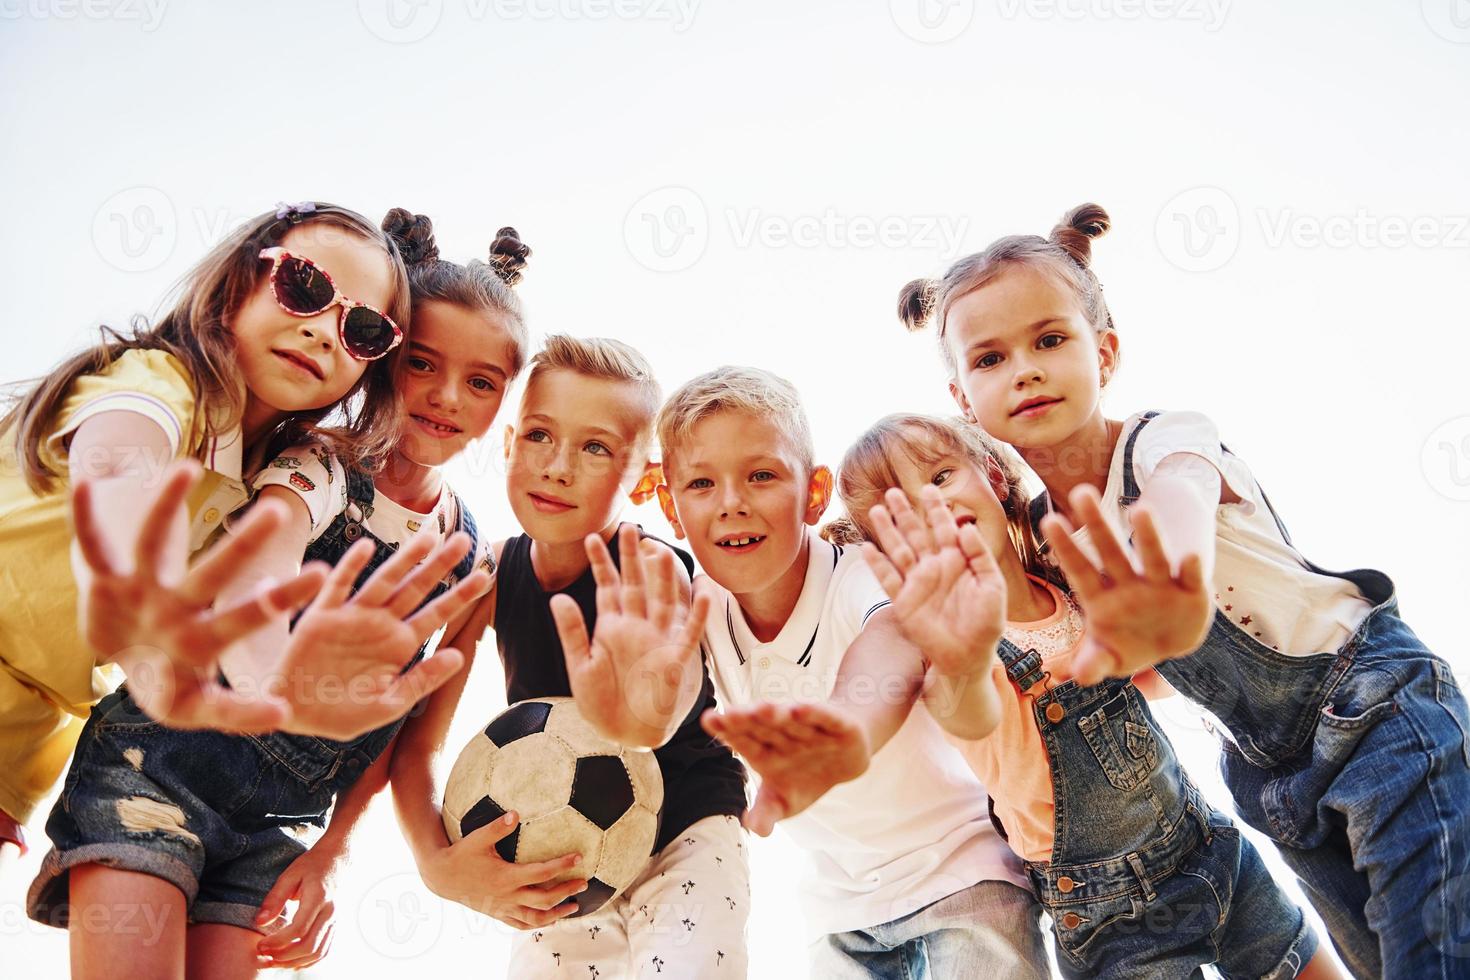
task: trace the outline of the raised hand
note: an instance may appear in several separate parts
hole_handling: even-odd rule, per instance
[[[344,849],[319,843],[295,859],[278,878],[262,903],[256,921],[259,926],[268,927],[284,915],[288,901],[295,900],[297,904],[288,921],[283,922],[258,943],[257,952],[263,968],[302,969],[321,961],[329,952],[333,936],[335,906],[330,896],[336,874],[345,857]]]
[[[352,586],[373,554],[373,545],[364,539],[353,546],[331,572],[316,599],[296,623],[280,662],[271,673],[291,714],[281,728],[291,732],[348,740],[395,720],[462,669],[464,656],[452,648],[440,649],[405,672],[399,673],[438,628],[467,608],[490,586],[490,575],[480,569],[420,609],[423,600],[465,554],[471,544],[468,535],[457,532],[435,549],[432,535],[424,533],[406,543],[353,594]]]
[[[762,779],[754,802],[742,821],[751,832],[768,837],[777,821],[799,814],[835,786],[860,776],[867,770],[871,756],[868,740],[861,728],[832,705],[817,703],[779,705],[767,701],[718,712],[712,709],[702,715],[703,728],[743,757]]]
[[[113,554],[96,520],[93,482],[79,478],[72,489],[72,510],[77,554],[89,571],[78,599],[80,633],[102,661],[116,661],[129,676],[136,700],[151,716],[176,727],[206,727],[260,731],[274,728],[285,718],[286,706],[269,694],[244,694],[223,689],[216,682],[218,657],[234,642],[310,601],[326,580],[326,566],[316,563],[303,568],[298,576],[221,609],[212,604],[239,568],[258,553],[287,515],[278,503],[264,502],[190,568],[167,560],[169,528],[187,517],[186,499],[202,472],[196,462],[186,461],[172,465],[140,528],[131,562]]]
[[[1006,587],[1001,572],[973,523],[960,527],[936,488],[925,486],[921,491],[921,500],[928,517],[915,511],[902,491],[890,487],[885,496],[886,505],[880,504],[870,509],[870,519],[882,550],[867,542],[863,546],[863,556],[888,595],[898,624],[905,636],[922,650],[931,667],[941,675],[955,677],[987,669],[1005,623]]]
[[[1110,676],[1130,676],[1163,660],[1192,653],[1207,636],[1213,610],[1198,554],[1183,556],[1177,572],[1173,571],[1152,516],[1143,504],[1127,511],[1134,531],[1132,549],[1104,518],[1097,489],[1084,484],[1074,489],[1069,499],[1071,510],[1082,522],[1100,559],[1095,565],[1072,539],[1073,525],[1055,512],[1044,517],[1041,528],[1085,616],[1085,634],[1072,666],[1073,677],[1082,685],[1094,684]]]
[[[554,595],[550,604],[564,653],[571,689],[581,714],[605,737],[627,746],[655,748],[664,743],[690,709],[703,679],[698,646],[711,603],[706,593],[697,595],[687,613],[679,593],[672,550],[654,541],[641,548],[636,527],[626,523],[619,529],[621,575],[601,537],[589,534],[585,543],[597,587],[597,620],[590,640],[580,608],[570,596]]]
[[[574,896],[586,889],[587,879],[573,874],[582,857],[575,853],[536,863],[517,864],[503,860],[494,846],[517,828],[518,815],[512,812],[435,851],[419,868],[426,885],[438,896],[471,908],[520,930],[542,928],[578,910]]]

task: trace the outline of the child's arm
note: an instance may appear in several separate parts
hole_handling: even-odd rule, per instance
[[[330,821],[323,836],[307,851],[290,864],[277,880],[264,900],[256,917],[257,926],[265,926],[283,915],[287,901],[295,899],[298,904],[289,922],[260,941],[257,947],[259,955],[269,960],[264,966],[276,968],[301,969],[316,963],[326,955],[335,908],[330,896],[334,879],[349,857],[350,836],[372,799],[387,784],[392,748],[391,743],[382,755],[335,801]]]
[[[667,742],[693,707],[704,681],[698,645],[711,602],[703,591],[687,606],[687,585],[675,571],[673,551],[656,543],[645,552],[640,546],[636,527],[625,523],[620,529],[621,574],[600,536],[588,535],[585,544],[597,586],[597,622],[590,640],[579,606],[569,596],[554,596],[550,604],[563,648],[572,692],[582,716],[603,736],[627,747],[657,748]]]
[[[1079,684],[1094,684],[1109,676],[1129,676],[1170,658],[1192,653],[1206,637],[1213,611],[1199,555],[1185,553],[1178,561],[1176,570],[1166,553],[1151,511],[1134,509],[1131,515],[1134,531],[1131,550],[1102,515],[1097,488],[1085,484],[1074,489],[1069,501],[1073,512],[1085,523],[1102,565],[1095,567],[1072,539],[1072,524],[1055,512],[1043,519],[1042,529],[1085,616],[1085,633],[1071,670]]]
[[[1216,509],[1221,502],[1237,502],[1239,498],[1225,486],[1216,467],[1203,457],[1190,453],[1171,453],[1161,461],[1142,490],[1139,500],[1129,511],[1132,518],[1141,509],[1152,517],[1165,554],[1176,573],[1185,556],[1198,555],[1205,581],[1211,580],[1215,553]]]
[[[518,929],[540,928],[577,910],[571,897],[586,888],[586,880],[575,878],[555,885],[552,880],[576,865],[580,856],[573,854],[538,863],[521,865],[502,860],[493,845],[514,831],[519,816],[513,813],[451,844],[444,829],[434,769],[448,733],[450,721],[467,682],[478,641],[494,619],[497,592],[492,588],[444,641],[465,652],[466,666],[426,702],[422,712],[409,718],[395,743],[389,770],[394,803],[401,828],[426,886],[435,894],[484,913]]]

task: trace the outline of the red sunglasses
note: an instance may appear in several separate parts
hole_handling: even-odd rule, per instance
[[[260,249],[259,259],[271,261],[270,282],[274,298],[283,311],[298,317],[314,317],[336,305],[341,306],[338,328],[340,341],[344,350],[356,360],[371,361],[383,357],[402,341],[402,331],[391,317],[371,306],[345,297],[337,288],[328,273],[306,258],[294,255],[277,246]]]

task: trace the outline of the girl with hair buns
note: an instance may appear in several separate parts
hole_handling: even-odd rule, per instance
[[[1092,682],[1156,666],[1159,675],[1222,722],[1222,771],[1241,818],[1274,841],[1326,924],[1343,959],[1357,976],[1427,977],[1463,976],[1463,940],[1456,932],[1470,867],[1470,754],[1470,713],[1449,664],[1426,649],[1399,616],[1393,582],[1379,570],[1327,571],[1302,555],[1246,463],[1223,445],[1213,421],[1196,412],[1140,412],[1120,421],[1103,415],[1100,396],[1118,366],[1119,337],[1091,263],[1091,242],[1109,230],[1109,216],[1093,203],[1069,211],[1048,237],[1013,235],[955,263],[940,280],[915,280],[900,295],[900,317],[911,330],[934,321],[952,394],[969,420],[1017,451],[1046,486],[1031,515],[1052,543],[1055,559],[1079,593],[1100,585],[1096,561],[1134,560],[1155,578],[1196,560],[1206,573],[1193,597],[1206,611],[1195,653],[1154,663],[1125,649],[1092,648],[1075,666],[1079,681]],[[1164,553],[1137,558],[1072,527],[1104,520],[1125,535],[1145,517],[1161,531]]]
[[[104,328],[98,344],[64,362],[25,393],[0,422],[7,466],[0,466],[0,556],[6,600],[0,606],[0,858],[24,846],[20,828],[62,773],[90,709],[126,672],[136,701],[153,717],[178,726],[260,731],[275,729],[344,736],[392,718],[393,705],[367,705],[354,720],[285,692],[221,688],[214,673],[222,652],[238,638],[310,599],[323,584],[322,570],[284,566],[276,579],[286,584],[214,605],[222,586],[282,521],[278,504],[261,508],[189,569],[189,559],[217,537],[227,517],[250,499],[248,481],[261,464],[291,442],[319,432],[347,459],[380,452],[397,429],[391,372],[409,304],[407,276],[396,249],[382,231],[353,211],[320,202],[303,202],[258,215],[217,245],[181,280],[175,304],[155,325],[138,320],[130,334]],[[269,670],[319,672],[350,650],[345,667],[399,665],[412,648],[379,621],[388,611],[319,603],[304,617],[296,634],[265,652]],[[339,424],[328,436],[319,426],[331,415]]]
[[[135,930],[72,929],[73,970],[78,974],[101,973],[123,960],[139,975],[251,976],[262,967],[304,968],[325,956],[332,936],[331,879],[345,857],[348,836],[372,797],[388,781],[390,750],[406,711],[429,690],[422,685],[398,700],[397,719],[342,741],[276,732],[242,737],[213,732],[182,732],[149,725],[123,690],[102,701],[89,722],[63,795],[46,827],[55,844],[28,896],[31,917],[53,924],[78,923],[70,909],[82,867],[89,891],[105,885],[146,907],[145,921],[162,923],[163,937],[145,937]],[[469,510],[443,479],[441,466],[489,430],[508,386],[525,362],[526,333],[518,300],[511,288],[530,252],[510,228],[500,229],[487,261],[461,265],[439,259],[429,218],[394,208],[382,224],[406,263],[413,322],[395,373],[398,435],[375,460],[339,453],[330,438],[303,443],[278,455],[253,481],[260,498],[277,500],[286,513],[233,587],[281,575],[305,558],[349,571],[339,588],[367,594],[373,568],[413,567],[436,542],[458,560],[419,563],[391,604],[412,625],[452,596],[463,596],[446,634],[452,636],[492,581],[493,557]],[[254,668],[282,635],[268,628],[253,636],[226,669],[232,684],[259,680]],[[372,690],[352,681],[318,692],[351,717],[373,702]],[[426,662],[462,682],[464,657],[444,644]],[[431,629],[421,631],[396,666],[407,674],[424,658]],[[309,849],[301,840],[307,824],[326,828]],[[288,922],[283,917],[291,900],[298,903]]]

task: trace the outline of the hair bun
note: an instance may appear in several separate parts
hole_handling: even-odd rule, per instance
[[[927,324],[932,315],[938,292],[939,284],[935,279],[914,279],[904,286],[900,293],[897,310],[899,319],[910,332],[922,330]]]
[[[819,532],[820,537],[832,544],[840,546],[859,545],[868,540],[857,524],[849,517],[842,517],[833,520],[822,527]]]
[[[413,213],[404,208],[392,208],[384,218],[381,226],[383,231],[392,239],[399,249],[405,265],[412,266],[438,259],[439,251],[434,237],[431,219],[425,215]]]
[[[1110,228],[1111,222],[1109,215],[1101,206],[1094,203],[1085,203],[1068,211],[1052,230],[1048,239],[1062,248],[1082,267],[1089,268],[1091,259],[1091,240],[1105,235]]]
[[[516,285],[522,279],[522,270],[533,251],[520,238],[515,228],[507,226],[499,229],[489,249],[489,263],[500,278],[510,286]]]

